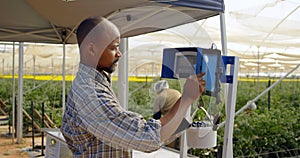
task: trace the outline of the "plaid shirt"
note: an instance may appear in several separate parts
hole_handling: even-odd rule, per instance
[[[73,153],[74,157],[104,157],[102,158],[111,157],[119,158],[124,157],[132,157],[131,153],[131,149],[147,152],[158,150],[162,144],[160,141],[160,132],[161,124],[159,120],[149,119],[148,122],[139,114],[124,110],[120,105],[111,87],[109,78],[105,74],[99,73],[96,69],[80,64],[79,70],[68,95],[67,104],[65,109],[61,127],[61,131],[63,134],[70,149]]]

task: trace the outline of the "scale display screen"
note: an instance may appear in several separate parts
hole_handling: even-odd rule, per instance
[[[195,75],[196,70],[195,72],[197,57],[197,52],[194,52],[191,51],[187,52],[180,52],[176,53],[175,60],[174,68],[175,72],[174,74],[174,78],[186,78],[190,76],[191,75]]]
[[[221,72],[220,73],[221,59],[221,54],[220,50],[212,49],[206,49],[194,47],[187,48],[170,48],[164,49],[163,58],[162,72],[161,77],[164,78],[172,78],[177,79],[190,77],[188,76],[198,74],[201,72],[205,72],[203,78],[206,82],[206,90],[205,94],[210,95],[214,95],[214,92],[218,91]]]

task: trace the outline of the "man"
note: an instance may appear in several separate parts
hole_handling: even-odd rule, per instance
[[[61,130],[71,151],[75,157],[114,157],[118,158],[125,157],[132,157],[131,153],[131,149],[147,152],[151,152],[159,149],[163,142],[170,138],[178,126],[186,112],[190,104],[204,91],[205,83],[202,79],[203,74],[188,78],[184,86],[183,95],[169,112],[159,120],[150,119],[146,122],[141,115],[123,109],[119,103],[111,87],[109,75],[116,69],[117,63],[122,54],[119,50],[120,38],[120,34],[117,27],[105,18],[96,17],[84,20],[79,26],[76,33],[80,52],[80,62],[79,69],[68,94],[67,104],[65,110],[62,123]]]

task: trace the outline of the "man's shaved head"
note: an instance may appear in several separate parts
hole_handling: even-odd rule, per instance
[[[102,17],[90,17],[81,22],[77,29],[76,36],[77,34],[77,40],[80,51],[80,62],[88,65],[93,67],[97,67],[99,59],[100,59],[103,52],[110,44],[111,42],[120,37],[120,33],[118,29],[113,23],[106,19]]]

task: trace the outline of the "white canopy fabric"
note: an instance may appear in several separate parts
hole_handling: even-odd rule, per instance
[[[300,18],[300,13],[299,9],[300,3],[298,0],[287,0],[283,1],[273,0],[256,0],[241,2],[238,0],[225,0],[226,9],[225,12],[226,20],[228,48],[228,55],[236,56],[240,56],[240,75],[254,75],[275,76],[276,73],[285,73],[300,63],[300,38],[298,25]],[[212,43],[216,43],[217,47],[221,49],[219,25],[219,16],[206,19],[165,30],[137,36],[129,38],[129,76],[144,76],[159,75],[163,48],[195,46],[196,47],[210,47]],[[123,4],[118,4],[119,8],[124,7],[120,15],[121,11],[110,13],[109,18],[119,24],[124,36],[137,35],[144,29],[151,32],[148,26],[155,26],[158,30],[166,26],[166,23],[159,25],[154,23],[154,19],[148,22],[149,18],[143,18],[139,14],[142,10],[148,12],[148,16],[161,13],[159,10],[164,8],[153,6],[162,5],[151,2],[140,2],[134,1],[137,8],[131,9]],[[53,1],[56,3],[40,5],[41,10],[45,9],[43,17],[51,18],[60,17],[47,25],[52,25],[59,30],[59,26],[68,25],[68,31],[75,29],[70,25],[75,21],[67,22],[68,14],[75,14],[73,10],[66,12],[58,11],[49,15],[50,10],[44,7],[59,4],[75,6],[76,2]],[[22,38],[22,36],[29,38],[37,38],[43,41],[40,37],[32,36],[29,34],[20,33],[3,36],[1,38]],[[172,13],[178,13],[178,10],[187,12],[196,11],[198,14],[197,9],[191,8],[180,7],[173,11],[174,6],[167,9]],[[8,65],[9,59],[0,55],[6,61],[0,60],[0,67],[3,65]],[[114,6],[113,3],[117,3],[117,1],[102,2],[104,6]],[[9,16],[2,14],[0,18],[9,21]],[[159,16],[162,21],[166,21],[170,18],[165,16]],[[54,43],[63,41],[55,35]],[[182,13],[178,15],[184,20],[187,15]],[[76,13],[76,19],[80,19],[83,15]],[[3,29],[0,28],[0,38],[4,34]],[[300,70],[298,70],[292,74],[299,76]],[[150,3],[153,5],[145,7],[140,6]],[[38,1],[33,8],[37,8],[40,1]],[[21,18],[17,20],[24,21],[29,18]],[[48,54],[47,51],[40,51],[41,54]],[[35,35],[39,34],[43,35],[42,32],[36,32]],[[66,41],[71,43],[73,37]],[[28,5],[36,1],[30,1],[29,4],[22,2]],[[134,20],[137,16],[141,20]],[[56,71],[61,73],[61,68]],[[0,24],[5,22],[1,19]],[[10,8],[1,6],[4,9]],[[69,47],[66,52],[70,52]],[[122,20],[126,22],[121,24]],[[67,62],[72,59],[66,59]],[[61,14],[67,16],[59,16]],[[131,20],[130,24],[127,20]],[[55,32],[52,27],[52,32]],[[9,72],[9,69],[4,70]],[[139,29],[135,28],[142,27]]]
[[[225,0],[226,10],[225,9],[226,29],[226,33],[228,46],[228,55],[236,56],[240,57],[240,64],[239,75],[278,76],[285,73],[297,66],[300,62],[300,28],[298,25],[300,22],[300,0],[254,0],[250,1],[230,0]],[[131,38],[132,42],[131,47],[133,51],[129,53],[135,53],[134,48],[143,46],[145,50],[137,49],[140,54],[152,52],[153,56],[161,56],[162,48],[190,46],[201,47],[208,48],[214,42],[220,50],[221,48],[219,25],[219,17],[212,17],[212,18],[201,20],[197,22],[181,26],[163,31],[139,36]],[[292,75],[300,76],[300,70],[296,70]],[[152,46],[148,45],[152,42]]]
[[[116,0],[103,1],[97,0],[53,0],[49,1],[31,0],[10,0],[8,1],[0,1],[0,41],[19,41],[28,42],[51,43],[76,43],[74,33],[81,20],[90,16],[102,16],[106,17],[116,24],[120,29],[123,37],[127,37],[146,33],[164,29],[187,23],[217,15],[225,10],[223,0],[208,0],[202,1],[190,0],[184,1],[180,0],[175,2],[159,3],[161,1],[137,0],[128,0],[124,1]]]
[[[81,20],[89,16],[102,16],[106,17],[116,24],[119,28],[123,37],[128,37],[155,31],[162,30],[179,25],[185,24],[217,15],[225,10],[223,0],[210,0],[200,1],[194,0],[174,1],[128,0],[124,1],[116,0],[105,1],[93,0],[75,0],[71,1],[65,0],[53,0],[49,1],[29,0],[10,0],[10,1],[0,1],[0,9],[2,13],[0,16],[0,41],[18,41],[44,43],[66,43],[76,43],[75,31]],[[36,73],[49,73],[53,72],[58,73],[62,72],[61,65],[57,64],[60,56],[57,48],[51,47],[39,48],[43,46],[35,46],[26,47],[25,58],[25,65],[24,72],[29,74]],[[12,57],[6,58],[4,54],[0,53],[2,70],[4,74],[11,72],[12,64],[11,65]],[[144,74],[149,71],[142,66],[146,65],[142,60],[137,60],[135,67],[130,66],[129,72],[137,74],[140,70],[145,71],[139,74]],[[73,53],[73,56],[67,56],[66,61],[67,67],[72,67],[72,63],[78,61],[78,54]],[[149,63],[158,68],[160,63],[159,58],[152,58],[156,60],[148,62],[151,58],[145,58],[146,63]],[[160,71],[156,67],[155,71]],[[130,60],[135,59],[131,57]]]

